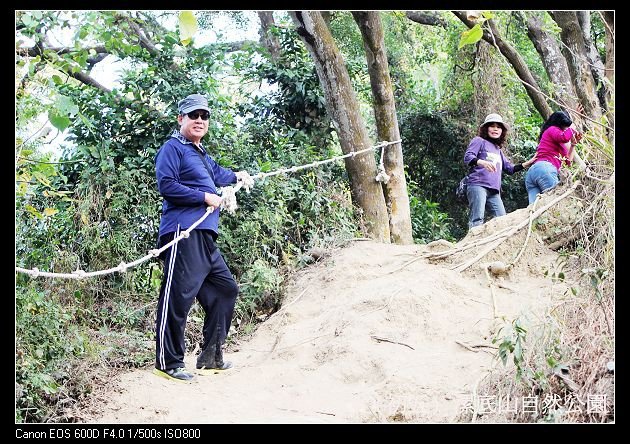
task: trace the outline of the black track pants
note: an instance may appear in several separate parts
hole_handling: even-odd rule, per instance
[[[223,344],[229,330],[238,291],[238,287],[219,250],[216,246],[209,230],[193,230],[188,238],[183,239],[163,252],[160,257],[164,262],[164,275],[161,287],[157,310],[156,327],[156,368],[164,370],[173,368],[184,367],[185,341],[184,333],[188,313],[196,297],[205,312],[203,332],[204,346],[211,343]],[[160,238],[160,245],[165,245],[180,233],[169,233]]]

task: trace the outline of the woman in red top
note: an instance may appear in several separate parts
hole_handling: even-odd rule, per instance
[[[574,146],[578,143],[582,136],[576,129],[569,115],[564,111],[555,111],[546,121],[543,125],[539,137],[539,144],[537,148],[535,163],[528,170],[525,177],[525,184],[530,205],[536,200],[537,195],[555,187],[559,182],[558,174],[563,163],[570,165],[574,155]]]

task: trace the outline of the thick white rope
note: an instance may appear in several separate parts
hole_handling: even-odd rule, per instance
[[[375,179],[377,181],[386,184],[390,181],[390,176],[386,173],[384,163],[384,151],[385,147],[384,145],[381,149],[380,161],[378,167],[378,173]]]
[[[72,279],[81,279],[91,277],[104,275],[116,272],[124,273],[128,269],[136,266],[152,258],[157,257],[164,251],[184,238],[188,238],[191,231],[207,218],[209,214],[216,209],[210,205],[204,214],[186,230],[165,245],[158,249],[149,250],[148,254],[132,262],[128,263],[121,262],[118,266],[107,269],[91,272],[87,272],[80,269],[76,270],[71,273],[58,273],[41,271],[37,268],[27,269],[20,267],[16,267],[16,272],[24,273],[34,277],[46,277]],[[382,142],[375,146],[329,159],[295,167],[282,169],[267,173],[261,173],[251,176],[245,172],[236,172],[239,182],[234,186],[222,187],[222,197],[221,207],[233,215],[237,207],[236,200],[236,194],[243,186],[248,192],[253,185],[255,179],[262,179],[272,176],[301,170],[318,166],[348,157],[352,157],[377,148],[382,148],[381,159],[381,164],[383,151],[385,147],[401,142],[401,140],[390,142]]]
[[[267,173],[262,173],[252,176],[253,179],[263,179],[272,176],[291,172],[295,172],[304,169],[322,165],[349,157],[353,157],[378,148],[390,146],[401,142],[401,140],[396,140],[398,141],[388,142],[384,141],[374,146],[358,151],[353,151],[344,155],[339,156],[328,159],[322,161],[318,161],[300,166],[282,169]]]
[[[210,213],[216,209],[212,206],[208,206],[203,216],[201,217],[186,230],[176,237],[171,241],[159,249],[155,249],[149,250],[148,254],[130,263],[121,262],[118,266],[103,270],[91,272],[86,272],[80,269],[70,273],[63,273],[43,272],[35,268],[31,270],[19,267],[15,267],[17,272],[25,273],[35,277],[49,277],[73,279],[80,279],[108,274],[116,272],[124,272],[129,268],[136,266],[154,257],[158,257],[160,253],[184,238],[188,238],[191,231],[207,218]]]

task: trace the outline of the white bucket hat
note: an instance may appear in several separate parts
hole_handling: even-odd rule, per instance
[[[490,123],[497,123],[501,124],[506,130],[508,126],[500,115],[495,113],[490,113],[492,114],[487,115],[484,121],[481,126],[483,126]]]

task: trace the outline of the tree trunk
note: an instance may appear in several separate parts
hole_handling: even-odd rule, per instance
[[[495,47],[482,40],[478,42],[475,58],[475,69],[471,77],[474,92],[473,101],[475,122],[480,123],[484,120],[487,115],[491,113],[499,113],[509,123],[512,119],[512,112],[507,101],[507,96],[503,87],[503,80],[501,76],[501,61],[502,55],[498,53]]]
[[[602,15],[604,20],[606,36],[606,50],[605,77],[612,83],[614,80],[614,62],[615,58],[614,33],[614,11],[604,11]]]
[[[389,141],[400,140],[400,136],[394,99],[393,91],[385,49],[383,30],[379,12],[375,11],[367,12],[351,12],[362,34],[374,103],[374,110],[378,136],[379,141]],[[400,143],[385,148],[383,152],[385,172],[390,176],[389,182],[383,184],[389,217],[389,227],[392,242],[398,244],[413,244],[413,237],[410,212],[409,200],[404,169],[402,147]]]
[[[553,112],[551,108],[547,103],[545,96],[540,91],[541,89],[538,85],[527,65],[518,52],[507,42],[503,40],[494,24],[493,20],[488,20],[488,22],[491,32],[486,29],[483,30],[483,39],[492,45],[498,47],[499,50],[512,66],[519,78],[523,83],[528,95],[541,116],[545,119]],[[475,23],[468,19],[464,11],[452,11],[464,24],[470,28],[474,27]]]
[[[608,104],[612,98],[612,92],[614,89],[615,50],[614,29],[614,11],[604,11],[602,15],[604,22],[606,37],[606,49],[605,72],[605,78],[609,85],[608,92],[610,96],[606,98]],[[608,132],[609,139],[614,147],[614,131],[615,126],[614,117],[614,112],[608,114],[609,125],[613,130]]]
[[[528,36],[540,56],[546,71],[549,78],[555,86],[554,91],[554,99],[558,101],[563,107],[571,109],[576,109],[578,103],[572,84],[567,63],[555,38],[544,29],[541,18],[536,15],[536,11],[529,13],[517,13],[526,23]]]
[[[575,11],[551,11],[549,13],[561,29],[561,39],[564,44],[562,48],[562,52],[567,62],[573,85],[579,100],[583,106],[586,115],[595,120],[599,120],[602,114],[596,92],[596,88],[588,61],[586,50],[581,28]]]
[[[349,77],[344,61],[320,12],[314,11],[291,11],[290,15],[302,40],[312,56],[325,97],[327,110],[334,122],[338,135],[343,153],[346,154],[368,148],[373,145],[369,142],[366,126],[361,116],[358,102]],[[373,152],[369,151],[361,155],[345,158],[345,164],[349,177],[353,202],[360,208],[367,223],[368,236],[384,243],[390,243],[390,234],[386,204],[382,188],[376,180],[376,164]]]
[[[276,25],[275,24],[272,11],[257,11],[261,25],[260,32],[259,30],[261,44],[268,49],[274,62],[277,61],[280,53],[280,45],[278,39],[270,30],[271,27]]]
[[[577,11],[576,13],[581,30],[583,39],[585,44],[585,49],[593,78],[594,81],[597,86],[598,97],[601,109],[606,111],[608,108],[607,98],[608,96],[608,88],[604,80],[604,65],[598,51],[593,42],[591,36],[591,11]]]

